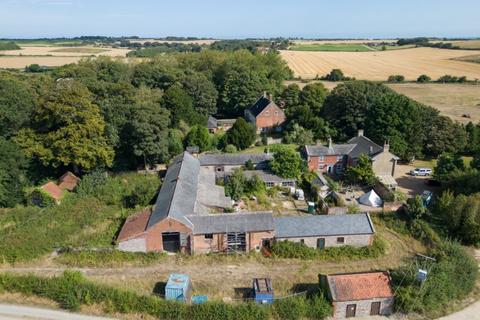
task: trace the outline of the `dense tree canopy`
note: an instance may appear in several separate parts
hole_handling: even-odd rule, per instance
[[[12,207],[24,200],[24,189],[28,184],[27,172],[28,166],[28,160],[25,156],[20,148],[13,142],[0,137],[0,207]]]
[[[287,147],[279,148],[274,152],[273,158],[270,162],[270,167],[273,172],[278,175],[282,177],[289,178],[294,178],[299,177],[303,169],[303,161],[300,156],[299,153],[292,149]]]
[[[61,166],[72,167],[77,173],[80,169],[87,170],[101,166],[112,166],[114,153],[112,147],[108,145],[105,135],[105,123],[100,113],[98,106],[93,103],[91,94],[86,87],[75,81],[66,79],[58,82],[40,106],[34,110],[31,127],[21,130],[16,138],[17,143],[24,149],[27,156],[37,158],[43,165],[57,167]]]
[[[251,146],[255,140],[256,135],[255,132],[255,128],[251,124],[246,122],[244,118],[238,118],[232,127],[232,128],[227,131],[226,136],[227,143],[235,146],[237,149],[242,150],[247,148]]]

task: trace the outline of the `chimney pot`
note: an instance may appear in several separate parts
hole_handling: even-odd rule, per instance
[[[383,151],[389,151],[389,141],[387,140],[385,140],[383,149],[385,150]]]
[[[364,135],[364,130],[363,129],[359,129],[358,132],[357,136],[359,137]]]
[[[331,149],[333,148],[332,139],[330,136],[328,139],[328,148]]]

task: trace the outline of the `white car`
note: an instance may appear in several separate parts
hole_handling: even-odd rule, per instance
[[[415,168],[415,169],[410,171],[410,175],[415,176],[428,176],[432,174],[432,169],[428,168]]]

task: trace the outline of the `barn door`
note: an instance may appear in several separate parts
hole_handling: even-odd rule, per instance
[[[317,238],[317,249],[324,249],[325,247],[325,238]]]
[[[348,318],[357,316],[356,315],[356,304],[349,304],[351,305],[347,305],[346,310],[346,317]]]
[[[380,313],[381,302],[372,302],[371,307],[370,315],[379,315]]]

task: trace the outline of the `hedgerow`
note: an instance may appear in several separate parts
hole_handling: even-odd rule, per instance
[[[34,275],[19,275],[7,273],[0,274],[0,291],[14,292],[29,295],[41,296],[56,301],[63,308],[74,311],[79,310],[82,305],[90,305],[95,304],[103,306],[105,313],[129,313],[146,314],[162,319],[169,319],[208,320],[212,319],[233,320],[258,320],[277,319],[281,320],[298,319],[323,319],[331,314],[331,307],[321,294],[310,299],[305,297],[293,297],[277,301],[272,305],[261,305],[250,303],[227,304],[222,302],[214,301],[199,305],[190,305],[169,301],[153,296],[142,296],[130,291],[117,289],[103,285],[95,284],[83,278],[79,272],[71,271],[66,271],[59,277],[45,278]]]
[[[429,255],[435,258],[436,262],[427,262],[421,259],[416,259],[409,264],[392,272],[392,277],[395,289],[396,309],[402,312],[415,312],[419,313],[438,312],[453,300],[465,298],[464,297],[472,291],[475,285],[478,271],[478,266],[474,258],[469,255],[464,248],[457,243],[448,241],[439,243],[437,247],[429,252]],[[425,268],[428,272],[427,278],[423,285],[416,278],[417,273],[419,268]]]
[[[322,249],[316,249],[308,246],[302,243],[287,241],[288,240],[280,241],[275,241],[271,246],[271,251],[274,257],[285,258],[310,259],[329,260],[354,259],[373,258],[377,258],[385,253],[386,245],[383,239],[382,239],[377,235],[372,246],[359,247],[347,246],[349,245],[338,247],[330,247]]]

